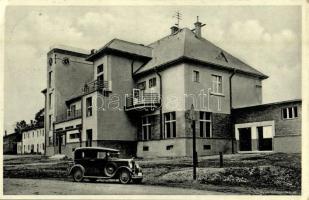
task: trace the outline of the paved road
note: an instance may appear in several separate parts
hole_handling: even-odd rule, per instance
[[[130,185],[123,185],[118,183],[101,183],[103,182],[91,183],[87,182],[79,183],[67,181],[54,180],[32,179],[9,179],[5,178],[4,181],[4,195],[148,195],[198,195],[222,195],[227,193],[222,193],[210,191],[178,188],[158,186],[140,185],[128,184]]]

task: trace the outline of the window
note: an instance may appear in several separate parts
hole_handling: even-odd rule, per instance
[[[193,82],[199,82],[199,71],[194,70],[193,73]]]
[[[142,120],[142,140],[150,140],[151,138],[151,132],[153,121],[153,116],[145,116],[147,117],[143,117]]]
[[[92,116],[92,97],[88,97],[86,100],[86,115],[87,117]]]
[[[98,66],[97,69],[97,74],[102,73],[104,70],[103,64],[102,64]]]
[[[67,126],[69,127],[65,127],[65,129],[73,129],[73,126]]]
[[[49,140],[49,145],[52,145],[53,143],[53,139],[50,135]]]
[[[61,138],[61,145],[65,146],[66,144],[66,135],[62,135]]]
[[[72,105],[71,105],[69,110],[68,111],[68,116],[70,116],[74,117],[76,112],[76,105],[74,104]]]
[[[42,134],[44,137],[44,129],[42,129]]]
[[[298,117],[298,113],[297,106],[292,106],[294,107],[290,107],[284,108],[282,110],[282,118],[285,119],[291,119],[296,118]]]
[[[71,133],[69,136],[70,139],[76,139],[80,137],[79,135],[81,134],[77,133]]]
[[[149,151],[149,146],[143,146],[143,151]]]
[[[203,145],[203,149],[206,150],[211,150],[211,145]]]
[[[141,90],[145,90],[146,88],[146,82],[144,81],[142,82],[141,82],[137,84],[137,88]]]
[[[42,144],[42,150],[46,149],[45,148],[45,146],[43,142]]]
[[[172,150],[173,149],[173,145],[168,145],[167,147],[166,145],[166,150]]]
[[[34,130],[32,133],[32,137],[34,137]]]
[[[53,106],[53,93],[49,93],[49,108],[50,110]]]
[[[103,152],[98,151],[100,152],[97,152],[97,159],[105,159],[106,158],[106,154],[108,153],[101,151]]]
[[[98,66],[97,69],[97,81],[100,83],[98,84],[103,84],[104,80],[104,68],[103,64],[102,64]]]
[[[26,137],[26,133],[24,133],[24,140]]]
[[[156,77],[149,79],[149,88],[155,87],[156,85]]]
[[[82,127],[82,125],[81,124],[77,124],[76,127],[77,128],[81,129]]]
[[[164,116],[165,132],[165,138],[172,138],[176,137],[176,114],[175,112],[171,112],[169,113],[165,113]]]
[[[212,85],[213,93],[221,94],[223,93],[222,86],[222,76],[214,75],[212,75]]]
[[[200,125],[200,137],[206,138],[210,138],[211,136],[211,114],[210,112],[206,112],[200,111],[200,119],[199,117]]]
[[[49,115],[49,130],[52,130],[52,115]]]
[[[48,77],[48,87],[51,88],[52,86],[52,71],[50,71]]]

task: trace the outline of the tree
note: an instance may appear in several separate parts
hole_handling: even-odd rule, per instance
[[[23,120],[21,121],[16,123],[15,129],[14,129],[16,133],[21,134],[21,131],[28,126],[27,125],[27,124],[25,120]]]

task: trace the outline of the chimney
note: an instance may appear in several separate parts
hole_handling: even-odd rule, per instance
[[[92,54],[96,53],[96,49],[91,49],[91,54]]]
[[[169,29],[171,29],[171,35],[175,34],[175,32],[176,34],[179,29],[177,26],[173,26]]]
[[[196,37],[201,38],[202,37],[201,32],[202,23],[198,21],[198,15],[197,17],[197,22],[194,23],[195,27],[195,33]]]

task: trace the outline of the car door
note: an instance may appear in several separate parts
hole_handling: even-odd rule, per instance
[[[95,171],[96,175],[96,176],[100,176],[103,177],[104,175],[104,169],[106,165],[107,161],[106,152],[104,151],[98,151],[97,154],[97,158],[95,163],[96,169]]]
[[[97,152],[98,151],[90,149],[92,150],[87,150],[83,152],[83,160],[82,164],[85,169],[85,176],[96,176],[97,174],[97,163],[96,165],[97,159]]]

